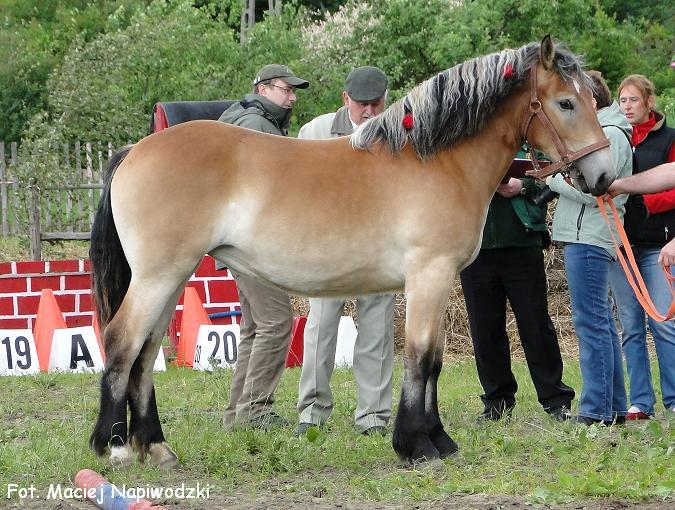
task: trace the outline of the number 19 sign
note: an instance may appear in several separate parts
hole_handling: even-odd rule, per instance
[[[211,371],[214,367],[229,368],[233,367],[237,360],[238,352],[238,343],[240,335],[240,329],[238,325],[202,325],[199,329],[196,345],[193,366],[194,370]]]
[[[23,330],[13,329],[11,330],[0,330],[0,375],[30,375],[40,373],[39,364],[33,335],[30,329]]]

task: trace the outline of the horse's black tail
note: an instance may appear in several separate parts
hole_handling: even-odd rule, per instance
[[[92,228],[89,256],[91,261],[92,283],[92,292],[95,300],[97,317],[101,331],[107,325],[119,308],[128,289],[131,277],[131,270],[122,248],[112,213],[111,206],[111,182],[117,168],[131,150],[132,146],[128,146],[113,155],[110,159],[98,208]]]

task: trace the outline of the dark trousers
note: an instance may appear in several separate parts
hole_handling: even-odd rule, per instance
[[[536,247],[481,250],[475,261],[461,272],[460,276],[468,314],[478,375],[485,394],[481,396],[486,411],[502,411],[515,405],[515,396],[518,386],[512,371],[509,340],[506,330],[506,298],[511,305],[531,377],[537,392],[538,400],[545,409],[562,405],[569,406],[575,394],[573,389],[562,383],[563,365],[555,329],[548,313],[546,279],[542,249]]]

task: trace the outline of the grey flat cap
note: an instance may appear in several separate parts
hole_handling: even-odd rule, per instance
[[[388,86],[388,80],[385,74],[380,69],[370,66],[364,66],[353,69],[347,77],[345,84],[345,89],[350,98],[356,101],[368,102],[377,100],[384,96]]]

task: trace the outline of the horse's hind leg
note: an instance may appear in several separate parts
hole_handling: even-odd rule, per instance
[[[451,449],[444,435],[438,414],[436,392],[436,384],[442,361],[437,354],[440,319],[446,306],[451,284],[454,274],[447,262],[439,261],[419,265],[424,268],[411,274],[406,283],[407,315],[404,366],[404,378],[400,402],[393,433],[393,447],[402,459],[411,461],[432,460],[448,454]],[[429,433],[433,433],[442,451],[438,448]],[[433,419],[429,429],[428,419]]]
[[[90,438],[90,445],[99,456],[109,454],[110,464],[117,466],[128,466],[133,460],[133,456],[127,443],[127,386],[130,367],[138,354],[131,339],[131,333],[126,327],[128,309],[128,292],[119,309],[111,321],[105,328],[103,332],[106,360],[105,368],[100,382],[100,403],[98,417]]]
[[[438,381],[442,367],[445,342],[445,319],[444,315],[440,322],[438,333],[434,360],[432,362],[426,388],[425,417],[427,425],[427,431],[432,442],[438,451],[441,458],[454,454],[458,451],[458,445],[445,431],[439,415],[437,395]]]
[[[164,467],[171,467],[177,464],[177,456],[165,441],[158,413],[153,378],[153,367],[163,339],[169,321],[175,310],[176,304],[184,285],[182,283],[166,306],[156,326],[142,348],[131,369],[128,390],[128,399],[130,411],[129,436],[129,441],[140,462],[144,462],[148,457],[152,464]]]
[[[126,407],[128,396],[128,386],[131,369],[138,357],[147,339],[151,337],[170,297],[176,292],[177,285],[168,283],[163,279],[156,278],[141,281],[132,278],[129,288],[119,309],[112,320],[105,329],[104,338],[106,357],[106,365],[101,381],[101,396],[99,416],[89,443],[98,455],[104,455],[109,450],[111,464],[125,466],[133,461],[133,452],[128,444]],[[161,284],[152,282],[162,280]]]

